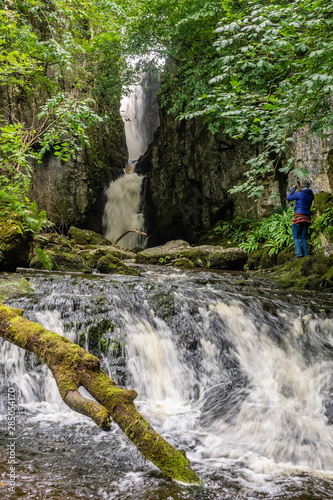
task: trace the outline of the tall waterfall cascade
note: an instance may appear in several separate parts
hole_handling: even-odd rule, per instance
[[[126,140],[129,157],[128,164],[124,171],[124,175],[111,183],[107,191],[107,199],[103,219],[104,233],[107,239],[114,241],[128,230],[137,230],[144,232],[145,227],[141,204],[142,196],[143,176],[138,175],[135,171],[135,165],[140,156],[145,153],[159,123],[158,106],[156,95],[158,87],[149,74],[144,74],[139,85],[131,87],[131,92],[122,99],[120,111],[124,121]],[[121,240],[121,245],[126,248],[143,247],[146,241],[145,237],[136,233],[130,233]]]
[[[139,277],[88,277],[32,275],[28,278],[36,291],[26,296],[19,295],[9,300],[8,305],[24,309],[26,317],[73,340],[100,357],[104,371],[121,386],[134,389],[140,394],[135,404],[161,435],[179,449],[184,449],[204,483],[203,490],[193,497],[191,489],[163,480],[152,466],[145,461],[115,425],[110,433],[101,432],[88,418],[69,410],[61,400],[50,372],[32,355],[0,339],[0,389],[5,396],[10,386],[18,395],[17,431],[20,444],[20,463],[23,486],[30,474],[40,495],[26,498],[81,498],[145,500],[155,498],[222,500],[275,499],[281,500],[310,499],[331,499],[333,488],[333,301],[326,303],[324,298],[281,297],[273,291],[264,297],[237,289],[233,284],[239,277],[226,277],[205,273],[189,273],[168,269],[146,271]],[[0,428],[5,429],[6,408],[0,409]],[[0,446],[5,446],[7,432],[3,430]],[[103,327],[103,340],[93,337]],[[58,494],[54,473],[58,479],[62,494]],[[43,488],[51,490],[50,496],[40,494]]]

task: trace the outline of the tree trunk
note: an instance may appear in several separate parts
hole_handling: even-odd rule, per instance
[[[18,309],[13,309],[0,304],[0,336],[18,346],[34,353],[49,366],[56,380],[61,397],[68,406],[74,410],[88,416],[102,429],[106,431],[111,429],[110,416],[114,420],[144,456],[158,467],[169,478],[189,484],[200,484],[201,482],[197,475],[192,469],[184,451],[179,451],[174,448],[157,433],[137,410],[133,402],[138,394],[133,390],[123,390],[102,371],[99,359],[67,339],[36,324],[22,317],[23,311]],[[78,391],[80,386],[84,387],[97,402],[83,397]]]

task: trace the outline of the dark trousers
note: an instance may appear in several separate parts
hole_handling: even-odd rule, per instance
[[[307,256],[308,254],[308,249],[307,245],[306,238],[308,232],[309,224],[304,222],[300,222],[302,223],[297,223],[292,225],[292,236],[296,251],[296,256],[299,257]]]

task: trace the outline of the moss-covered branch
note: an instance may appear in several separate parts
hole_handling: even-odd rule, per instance
[[[120,388],[102,371],[99,359],[65,338],[44,328],[40,325],[23,318],[21,310],[11,308],[0,304],[0,336],[18,346],[34,353],[49,366],[56,380],[61,397],[70,408],[90,417],[102,430],[110,430],[110,416],[116,422],[126,435],[146,458],[156,465],[162,472],[172,479],[191,484],[197,484],[201,482],[196,473],[192,470],[184,452],[176,450],[157,433],[137,410],[133,402],[138,394],[133,390],[124,390]],[[78,392],[80,386],[84,387],[97,402],[85,398]]]

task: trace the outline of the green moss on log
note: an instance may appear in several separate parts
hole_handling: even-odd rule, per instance
[[[23,318],[20,310],[15,310],[0,304],[0,336],[18,346],[35,353],[49,366],[56,380],[61,396],[70,407],[92,418],[102,429],[110,430],[110,415],[144,456],[158,467],[170,478],[189,484],[200,484],[201,482],[196,473],[191,469],[190,464],[184,453],[175,449],[159,435],[136,409],[133,402],[137,395],[136,391],[120,389],[101,369],[100,361],[94,356],[71,342],[67,339]],[[90,401],[80,395],[77,388],[82,385],[97,402]]]

